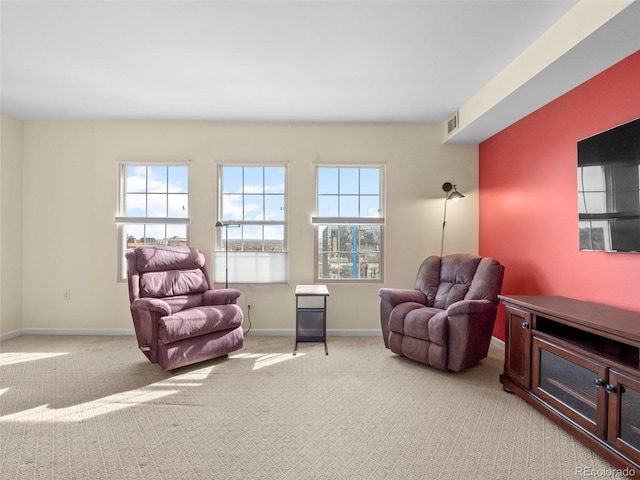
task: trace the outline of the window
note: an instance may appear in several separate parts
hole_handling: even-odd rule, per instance
[[[186,245],[188,241],[189,210],[188,185],[188,165],[140,165],[122,164],[120,170],[120,190],[117,221],[119,229],[119,244],[120,258],[119,279],[126,279],[126,265],[124,253],[144,245]]]
[[[282,166],[234,166],[220,165],[219,170],[219,219],[224,225],[218,229],[218,239],[215,257],[214,278],[217,283],[249,283],[287,283],[286,215],[286,168]]]
[[[383,167],[316,167],[317,215],[312,221],[316,228],[315,249],[317,256],[315,263],[315,277],[317,281],[367,281],[380,282],[383,278],[383,231],[384,219],[382,210],[383,200]]]
[[[578,167],[578,192],[580,249],[611,250],[611,234],[610,223],[608,219],[586,218],[588,214],[605,214],[609,210],[606,205],[612,201],[607,194],[605,169],[603,165],[588,166]]]

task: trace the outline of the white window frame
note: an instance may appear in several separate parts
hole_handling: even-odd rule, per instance
[[[284,163],[253,164],[222,163],[218,164],[218,221],[229,226],[217,227],[213,274],[215,284],[227,284],[239,284],[245,285],[260,284],[288,284],[288,248],[287,244],[288,230],[287,204],[288,200],[288,164]],[[263,213],[266,209],[266,199],[269,195],[264,189],[260,192],[245,192],[244,170],[250,168],[260,168],[264,169],[277,168],[284,170],[284,179],[283,192],[274,194],[283,196],[283,220],[247,219],[244,208],[241,215],[225,215],[225,195],[229,195],[242,197],[243,208],[246,196],[263,196]],[[267,227],[271,226],[282,227],[283,236],[282,251],[268,251],[244,250],[245,229],[254,226]],[[238,168],[243,169],[242,191],[231,194],[223,190],[224,174],[224,168]],[[238,237],[242,238],[240,251],[226,250],[225,240],[228,234],[229,241]],[[265,181],[263,175],[263,187]],[[262,242],[264,248],[264,236]]]
[[[165,229],[171,225],[185,225],[186,234],[185,243],[189,245],[190,208],[189,204],[190,200],[190,193],[189,179],[190,171],[188,162],[132,162],[128,163],[120,163],[118,170],[118,197],[117,214],[115,221],[118,227],[118,281],[126,281],[127,277],[127,268],[125,254],[127,250],[127,239],[126,237],[127,225],[164,225]],[[187,167],[187,216],[183,217],[155,216],[127,216],[127,193],[126,189],[127,175],[127,169],[130,167]],[[138,193],[148,195],[151,193],[157,193],[146,190]],[[166,195],[173,194],[167,190]],[[179,194],[185,194],[185,192],[175,192]]]
[[[360,164],[356,165],[334,164],[316,165],[315,174],[316,198],[316,216],[312,217],[312,224],[314,228],[314,283],[384,283],[384,270],[385,219],[384,215],[385,195],[385,165],[375,164]],[[319,238],[321,229],[328,227],[343,226],[359,227],[369,225],[379,225],[380,245],[378,264],[379,278],[361,278],[363,265],[358,261],[359,270],[357,277],[341,277],[335,278],[321,277],[320,266],[320,249]],[[379,208],[377,217],[371,216],[342,216],[338,210],[338,215],[323,217],[317,215],[320,209],[319,173],[322,168],[345,169],[379,169]],[[367,194],[349,194],[358,198]],[[347,196],[338,190],[337,197]],[[355,255],[363,255],[356,252]],[[369,268],[368,262],[365,268]]]

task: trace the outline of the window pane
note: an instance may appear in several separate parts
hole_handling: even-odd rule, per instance
[[[318,168],[317,172],[318,178],[318,194],[322,195],[329,194],[338,194],[338,168]]]
[[[318,244],[319,248],[318,255],[318,280],[335,279],[372,279],[377,280],[381,279],[380,232],[380,226],[357,226],[318,226]]]
[[[380,217],[380,200],[378,196],[372,196],[364,196],[360,197],[360,217]]]
[[[610,226],[608,221],[580,221],[579,224],[580,249],[593,250],[611,250],[611,235]]]
[[[266,195],[265,198],[265,220],[272,221],[284,221],[284,195]]]
[[[243,236],[244,238],[243,251],[263,251],[263,225],[244,225],[243,228]]]
[[[357,217],[361,216],[358,210],[358,196],[340,196],[340,204],[339,217]]]
[[[187,246],[187,225],[167,225],[166,228],[167,244],[171,245],[182,246]]]
[[[175,217],[184,218],[188,217],[188,194],[172,194],[168,196],[168,217]]]
[[[579,194],[581,206],[585,210],[579,210],[579,213],[606,213],[606,201],[604,192],[584,192]]]
[[[359,169],[355,168],[340,168],[340,175],[339,192],[341,195],[346,194],[359,194]]]
[[[229,193],[242,193],[242,167],[223,167],[221,171],[222,183],[222,192],[226,194]]]
[[[264,220],[263,197],[262,195],[244,195],[244,212],[243,219],[247,221],[256,220]]]
[[[126,188],[125,190],[127,193],[146,192],[146,166],[126,166]]]
[[[243,189],[244,193],[262,193],[263,191],[264,182],[263,173],[264,169],[261,167],[244,167],[244,187]]]
[[[242,248],[242,226],[230,226],[228,227],[220,227],[216,229],[219,230],[220,237],[220,241],[221,249],[224,250],[226,249],[226,243],[227,237],[229,244],[229,251],[240,251]]]
[[[265,251],[278,252],[284,251],[284,226],[280,225],[272,225],[270,226],[265,226],[264,231],[264,247]]]
[[[578,179],[581,184],[578,189],[581,191],[605,191],[605,179],[604,170],[602,166],[579,167],[580,174]]]
[[[265,193],[284,193],[285,189],[285,171],[284,167],[270,167],[265,169]]]
[[[167,170],[168,170],[166,166],[148,166],[148,178],[147,191],[156,193],[166,193],[168,189],[167,186]]]
[[[380,168],[361,168],[360,171],[360,194],[371,194],[378,195],[380,192]]]
[[[147,245],[162,245],[166,244],[166,226],[164,225],[147,224],[145,227],[145,232],[144,243]]]
[[[338,195],[323,195],[318,198],[318,216],[323,217],[338,217]]]
[[[341,168],[318,168],[317,173],[318,190],[317,199],[317,210],[316,215],[320,217],[380,217],[382,213],[380,205],[381,199],[380,191],[381,185],[381,168],[339,167]],[[338,179],[337,195],[335,192],[334,183]]]
[[[145,236],[145,232],[144,225],[140,224],[127,224],[125,227],[126,249],[128,251],[132,250],[140,246],[143,246],[144,244],[143,240]]]
[[[167,194],[148,194],[147,197],[147,217],[166,217],[168,208],[167,203]]]
[[[142,217],[146,216],[146,194],[126,194],[126,216],[133,217]]]
[[[168,189],[169,193],[188,193],[188,167],[184,167],[170,166],[168,169]]]
[[[243,216],[242,195],[236,194],[233,195],[229,194],[224,194],[222,199],[222,203],[221,214],[223,219],[228,220],[241,220]]]
[[[230,246],[234,246],[236,250],[240,250],[242,245],[241,246],[241,241],[243,237],[243,231],[245,227],[237,225],[233,225],[225,228],[228,230],[228,235]],[[233,244],[232,242],[233,239]]]

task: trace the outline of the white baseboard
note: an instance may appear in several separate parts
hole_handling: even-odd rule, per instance
[[[22,334],[20,330],[13,330],[15,331],[8,332],[4,334],[0,335],[0,342],[3,341],[22,335]]]
[[[24,328],[0,335],[0,341],[4,341],[16,337],[23,335],[58,335],[115,336],[131,336],[135,335],[134,329],[67,329],[45,328]],[[345,336],[381,336],[381,331],[377,329],[328,329],[326,335]],[[295,329],[251,329],[248,334],[258,336],[295,336]]]
[[[8,339],[24,335],[64,335],[71,336],[75,335],[96,336],[131,336],[135,335],[134,329],[70,329],[48,328],[24,328],[0,335],[0,341],[8,340]]]
[[[27,328],[13,331],[0,335],[0,341],[4,341],[16,337],[23,335],[76,335],[97,336],[101,335],[106,336],[135,336],[134,329],[61,329],[49,328],[45,329],[35,328]],[[343,336],[381,336],[381,330],[375,329],[328,329],[326,335]],[[251,329],[248,334],[258,336],[295,336],[295,329]],[[493,336],[490,343],[499,348],[504,349],[505,342]]]

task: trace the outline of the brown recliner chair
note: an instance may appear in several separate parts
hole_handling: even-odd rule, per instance
[[[134,326],[139,347],[149,360],[164,369],[169,370],[213,358],[220,357],[243,347],[242,310],[235,302],[241,294],[237,289],[213,289],[203,255],[196,248],[176,246],[147,246],[127,253],[129,295]]]
[[[497,311],[498,298],[501,288],[505,268],[495,259],[464,254],[456,254],[442,257],[432,256],[424,260],[419,269],[414,290],[383,288],[379,290],[381,325],[385,346],[397,354],[442,370],[459,371],[472,367],[487,356]]]

